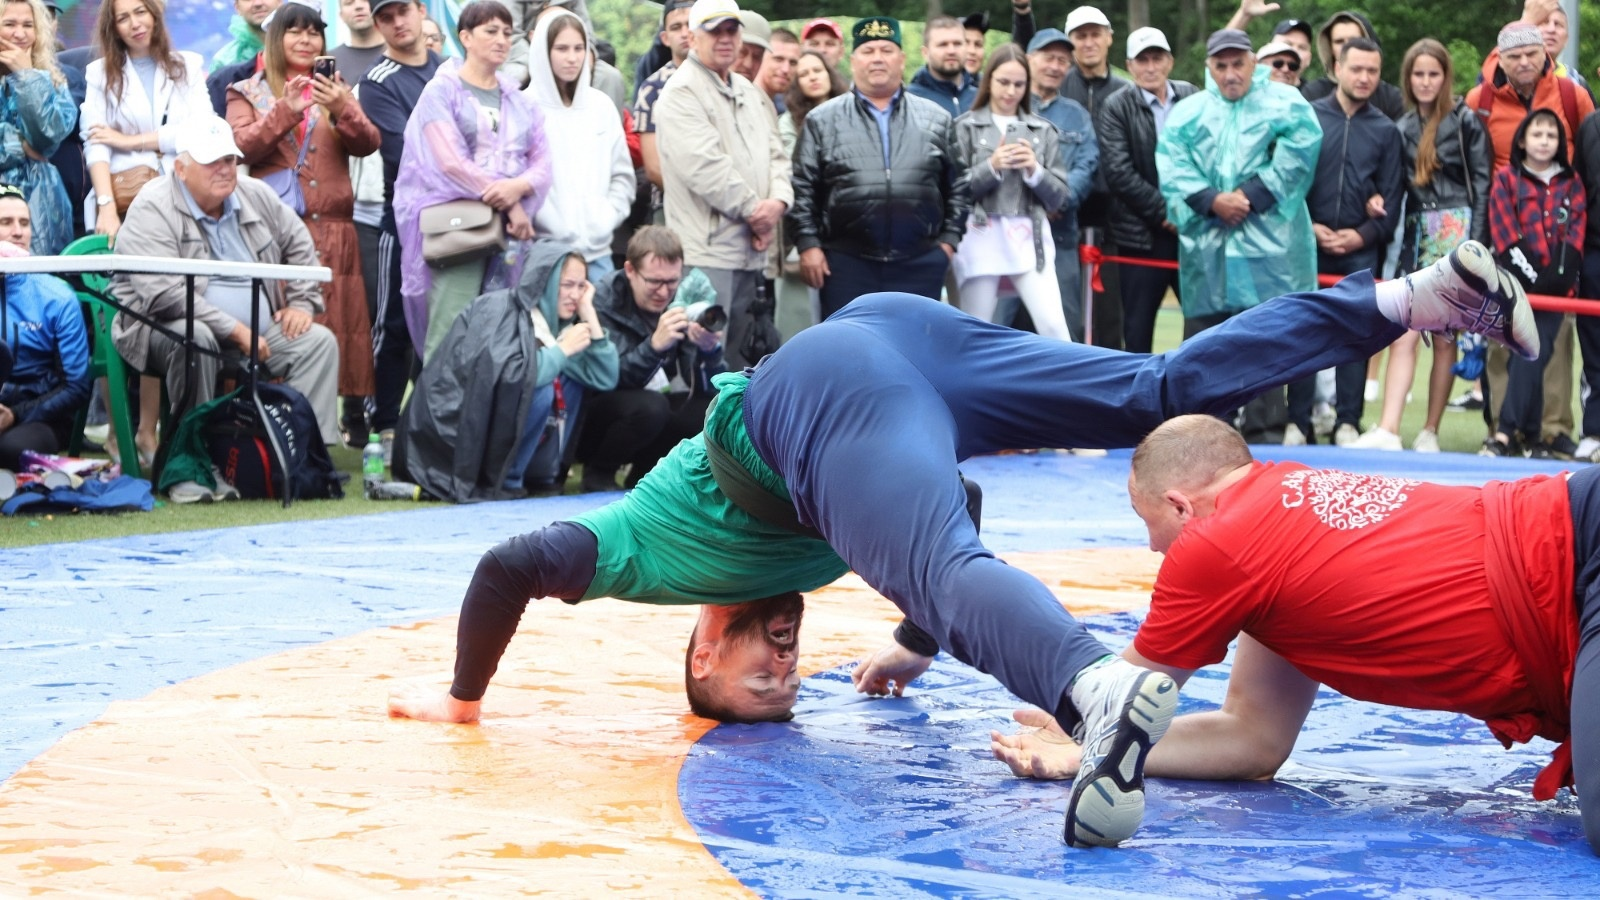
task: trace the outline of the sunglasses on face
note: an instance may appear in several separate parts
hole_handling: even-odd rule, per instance
[[[1301,67],[1299,60],[1280,57],[1271,60],[1271,66],[1275,69],[1282,69],[1286,68],[1292,72],[1298,72]]]

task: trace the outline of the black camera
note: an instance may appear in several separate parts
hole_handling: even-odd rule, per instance
[[[727,325],[728,319],[727,312],[714,301],[703,301],[689,305],[685,309],[686,315],[690,321],[696,323],[708,331],[720,331]]]

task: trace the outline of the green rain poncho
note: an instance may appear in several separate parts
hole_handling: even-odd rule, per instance
[[[1205,90],[1175,105],[1160,136],[1156,156],[1161,191],[1180,238],[1180,283],[1184,315],[1191,317],[1239,312],[1284,293],[1313,290],[1316,286],[1316,247],[1305,201],[1319,155],[1322,132],[1312,107],[1292,88],[1269,80],[1267,67],[1257,65],[1249,92],[1235,102],[1225,99],[1208,71]],[[1276,199],[1267,209],[1254,209],[1240,226],[1229,228],[1208,210],[1213,196],[1239,188],[1255,180]],[[1198,195],[1205,214],[1197,213],[1190,201]]]

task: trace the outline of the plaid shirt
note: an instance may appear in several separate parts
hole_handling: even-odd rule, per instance
[[[1504,253],[1521,239],[1535,266],[1546,267],[1555,258],[1557,241],[1569,245],[1567,265],[1581,266],[1586,224],[1586,197],[1582,183],[1570,168],[1566,168],[1547,183],[1520,167],[1507,166],[1500,167],[1495,174],[1488,200],[1488,220],[1495,253]]]

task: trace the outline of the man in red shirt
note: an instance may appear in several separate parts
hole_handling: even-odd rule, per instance
[[[1580,798],[1600,796],[1600,530],[1600,469],[1469,487],[1307,468],[1299,463],[1257,463],[1236,431],[1216,418],[1184,415],[1159,426],[1136,449],[1128,485],[1133,508],[1148,527],[1151,548],[1164,554],[1146,619],[1123,656],[1131,663],[1170,674],[1180,687],[1197,668],[1221,662],[1235,637],[1239,643],[1222,709],[1177,717],[1146,761],[1147,776],[1224,780],[1270,779],[1288,758],[1321,683],[1353,698],[1411,708],[1452,711],[1480,718],[1505,745],[1542,736],[1561,745],[1534,783],[1534,797],[1545,800],[1576,779]],[[994,738],[993,752],[1020,774],[1060,778],[1077,767],[1077,748],[1046,731]],[[1600,802],[1583,805],[1583,823],[1592,847],[1600,847]],[[1454,548],[1449,565],[1429,563],[1428,555],[1443,546]],[[1018,721],[1042,725],[1024,711]]]

